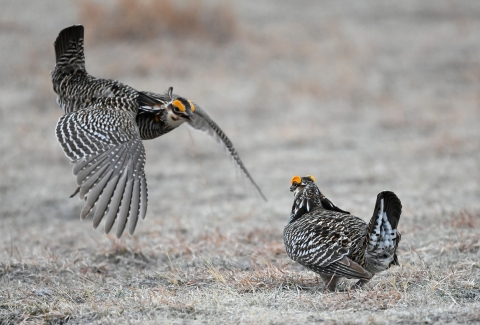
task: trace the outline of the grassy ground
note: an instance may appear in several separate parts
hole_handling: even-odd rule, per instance
[[[476,1],[402,1],[394,4],[381,1],[241,1],[235,2],[195,1],[182,8],[173,2],[95,1],[34,2],[2,0],[0,4],[0,128],[0,324],[32,323],[67,324],[141,323],[208,324],[314,324],[449,324],[480,323],[480,55],[480,4]],[[87,69],[92,75],[118,79],[139,89],[161,92],[169,87],[203,106],[231,138],[244,162],[270,200],[264,203],[237,177],[228,157],[209,137],[183,127],[162,138],[146,142],[149,207],[146,219],[138,224],[136,234],[118,239],[91,229],[90,220],[81,223],[78,217],[83,203],[67,197],[76,189],[70,166],[52,132],[62,111],[56,106],[49,75],[54,63],[53,42],[60,29],[75,23],[85,24]],[[375,276],[367,288],[351,292],[349,280],[341,284],[339,292],[325,294],[317,276],[289,260],[284,250],[282,234],[292,203],[288,180],[294,175],[314,174],[321,190],[339,207],[369,220],[377,193],[386,189],[396,191],[404,206],[399,228],[403,235],[398,252],[401,266]]]

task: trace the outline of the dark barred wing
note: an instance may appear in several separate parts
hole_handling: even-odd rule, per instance
[[[339,235],[338,230],[335,229],[343,214],[341,213],[322,210],[315,210],[297,221],[288,225],[284,231],[284,239],[288,254],[294,260],[318,273],[356,279],[368,279],[373,276],[360,265],[349,258],[350,249],[342,244],[338,243],[336,239]]]
[[[208,132],[208,134],[214,137],[218,141],[223,143],[242,172],[254,186],[262,198],[267,201],[265,196],[248,171],[241,160],[231,141],[227,136],[220,128],[209,116],[203,109],[196,104],[195,104],[194,119],[190,122],[188,124],[195,129]]]
[[[135,113],[103,105],[97,104],[93,107],[79,110],[62,116],[57,124],[56,131],[57,138],[65,153],[74,165],[73,173],[77,178],[79,189],[80,199],[86,199],[81,214],[82,219],[93,212],[93,228],[97,227],[104,216],[106,216],[105,229],[106,234],[110,231],[113,225],[117,221],[116,236],[121,236],[129,219],[129,232],[133,235],[139,216],[145,218],[147,203],[147,187],[144,170],[145,160],[145,151],[135,121]]]
[[[348,258],[348,254],[350,253],[349,249],[335,244],[328,246],[326,244],[322,244],[309,249],[310,252],[308,257],[302,258],[298,262],[305,266],[306,266],[317,272],[329,275],[334,275],[354,279],[370,279],[372,275],[357,263]]]

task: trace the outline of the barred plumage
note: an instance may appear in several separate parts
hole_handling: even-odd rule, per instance
[[[293,260],[320,274],[326,285],[327,289],[334,290],[338,281],[341,277],[360,280],[357,285],[362,285],[370,280],[374,274],[386,270],[392,265],[398,265],[396,250],[401,237],[397,229],[402,207],[400,200],[393,192],[385,191],[378,194],[373,216],[368,225],[361,219],[337,207],[321,193],[316,185],[313,176],[300,177],[296,175],[292,180],[290,189],[295,195],[289,222],[284,231],[284,241],[287,253]]]
[[[145,152],[135,119],[136,115],[134,109],[137,105],[134,99],[120,98],[103,98],[95,100],[94,104],[90,107],[72,112],[61,117],[57,125],[56,132],[57,138],[66,154],[74,164],[73,172],[76,177],[79,188],[79,196],[86,201],[81,213],[82,220],[90,213],[95,204],[95,210],[93,221],[95,229],[106,213],[105,233],[109,233],[116,219],[118,219],[116,235],[120,238],[129,219],[129,233],[133,233],[139,216],[144,219],[147,205],[147,188],[144,170],[145,160]]]
[[[145,218],[147,206],[147,188],[144,170],[145,160],[145,152],[142,140],[154,139],[173,130],[185,122],[195,129],[207,131],[222,142],[227,148],[238,166],[264,199],[264,195],[243,164],[231,142],[225,134],[211,118],[196,104],[180,96],[173,94],[171,86],[165,95],[138,91],[129,86],[115,80],[99,79],[89,75],[85,69],[85,61],[83,47],[84,28],[80,25],[75,25],[61,31],[54,44],[56,55],[56,65],[52,73],[53,90],[58,94],[57,101],[66,114],[57,122],[56,132],[57,138],[65,153],[74,165],[73,172],[77,178],[78,190],[81,199],[86,199],[81,215],[82,220],[88,215],[93,214],[93,224],[95,229],[106,215],[105,232],[109,232],[117,220],[117,237],[121,236],[128,220],[130,234],[134,233],[138,217]]]

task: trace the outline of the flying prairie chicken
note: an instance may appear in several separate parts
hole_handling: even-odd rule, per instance
[[[174,94],[171,87],[165,95],[139,91],[118,81],[95,78],[86,72],[83,46],[84,40],[84,28],[79,24],[62,30],[55,41],[56,65],[52,73],[53,90],[58,94],[57,102],[66,113],[59,120],[56,127],[56,136],[64,151],[73,164],[73,173],[77,179],[79,198],[86,200],[81,213],[81,220],[93,213],[93,227],[97,227],[105,216],[105,233],[109,232],[116,221],[116,236],[121,237],[128,221],[130,234],[133,234],[139,217],[145,218],[147,206],[147,186],[144,169],[145,161],[145,150],[142,141],[159,137],[175,129],[185,122],[195,129],[206,131],[224,144],[240,169],[264,199],[265,197],[243,164],[232,143],[226,135],[204,110],[189,100]]]
[[[334,290],[340,278],[359,279],[356,286],[361,286],[369,281],[374,274],[388,269],[392,265],[399,265],[396,252],[401,236],[397,229],[402,207],[400,200],[393,192],[385,191],[378,194],[373,215],[368,225],[361,219],[339,208],[324,196],[317,187],[313,176],[300,177],[295,175],[291,181],[290,191],[294,192],[295,197],[288,225],[284,228],[284,241],[287,253],[292,259],[319,274],[324,281],[328,290]]]

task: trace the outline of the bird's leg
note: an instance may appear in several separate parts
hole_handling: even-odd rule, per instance
[[[325,287],[326,291],[335,291],[336,287],[337,284],[340,278],[340,277],[333,275],[320,275],[323,280],[325,283]]]
[[[354,290],[356,289],[360,289],[361,288],[370,281],[370,279],[366,280],[365,279],[361,279],[355,283],[355,284],[350,288]],[[375,274],[372,274],[372,278],[373,276]]]

